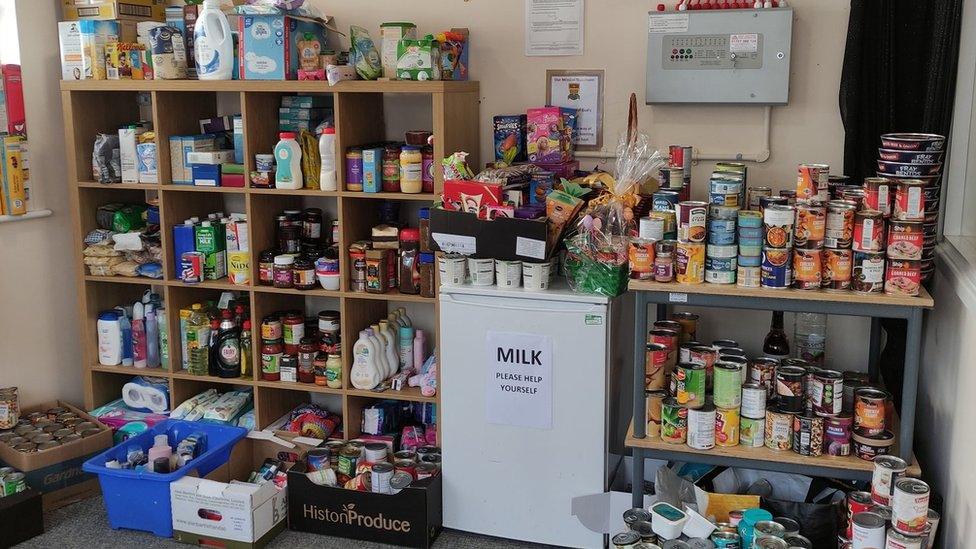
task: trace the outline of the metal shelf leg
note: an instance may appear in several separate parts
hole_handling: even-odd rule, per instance
[[[643,497],[645,465],[645,453],[643,449],[639,448],[633,448],[633,453],[632,457],[633,461],[632,498],[632,508],[643,508]]]
[[[878,382],[880,378],[880,365],[879,361],[881,350],[881,323],[879,318],[873,317],[871,319],[868,369],[869,377],[872,382]]]
[[[912,463],[913,441],[921,347],[923,312],[922,308],[913,308],[907,322],[906,350],[901,405],[901,431],[899,435],[900,449],[900,457],[910,464]]]
[[[645,385],[646,336],[648,304],[646,296],[643,292],[636,292],[635,301],[635,327],[634,350],[633,429],[635,438],[646,438],[646,402],[644,389]],[[643,501],[644,455],[643,449],[633,447],[632,451],[633,471],[633,481],[632,485],[633,507],[642,507]]]

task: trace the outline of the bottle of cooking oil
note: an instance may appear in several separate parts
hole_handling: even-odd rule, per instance
[[[188,372],[195,375],[209,375],[209,347],[211,331],[209,318],[201,305],[195,303],[187,320],[187,328],[184,336],[187,343],[189,358]]]

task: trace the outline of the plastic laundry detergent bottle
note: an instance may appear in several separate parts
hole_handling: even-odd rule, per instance
[[[275,147],[274,151],[277,167],[275,174],[275,187],[281,189],[289,189],[294,190],[302,188],[304,183],[301,160],[302,154],[301,148],[296,139],[296,134],[292,132],[280,132],[280,140]]]
[[[396,339],[390,329],[389,323],[385,320],[381,320],[378,327],[378,332],[384,345],[384,352],[387,364],[386,378],[393,375],[399,370],[399,363]]]
[[[335,143],[335,129],[332,127],[326,127],[321,131],[319,142],[319,148],[321,164],[320,181],[320,188],[324,191],[337,191],[336,168]]]
[[[358,389],[370,390],[376,387],[382,380],[379,361],[379,354],[375,342],[365,330],[360,332],[359,337],[353,348],[354,360],[350,373],[350,380],[353,386]]]
[[[219,0],[205,0],[199,14],[194,29],[194,56],[199,80],[230,80],[233,75],[234,62],[233,41],[229,23],[227,18],[221,10]]]

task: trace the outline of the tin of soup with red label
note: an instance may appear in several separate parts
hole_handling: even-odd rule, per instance
[[[842,200],[832,200],[827,203],[825,226],[824,246],[832,248],[847,248],[851,246],[853,241],[854,219],[856,204],[850,201]]]
[[[880,211],[884,217],[890,217],[892,209],[892,204],[894,197],[894,185],[892,181],[888,179],[879,177],[870,177],[864,179],[864,208],[874,210]]]
[[[919,479],[904,477],[895,481],[892,499],[892,525],[895,530],[905,535],[919,535],[924,533],[927,519],[931,491],[929,485]]]
[[[648,344],[659,344],[667,347],[667,369],[671,370],[677,362],[677,349],[679,342],[680,332],[674,330],[659,328],[655,328],[648,333]]]
[[[684,243],[699,243],[704,242],[707,234],[707,220],[708,204],[704,202],[694,201],[679,202],[676,206],[676,211],[678,222],[678,241]]]
[[[854,220],[854,233],[852,247],[854,251],[861,251],[878,252],[884,250],[885,230],[885,224],[881,212],[876,210],[862,210],[855,213]]]
[[[852,274],[853,253],[851,249],[842,249],[826,248],[822,251],[821,270],[821,287],[828,290],[846,291],[850,289]]]
[[[821,250],[799,249],[795,249],[793,256],[793,270],[794,274],[793,287],[800,289],[820,289],[821,285],[822,269],[822,255]]]
[[[865,491],[853,491],[848,493],[846,500],[847,514],[847,531],[846,533],[847,539],[851,539],[853,532],[853,516],[857,514],[870,510],[874,505],[870,493]]]
[[[921,260],[924,243],[924,234],[922,222],[892,220],[889,224],[887,242],[887,255],[889,259]]]
[[[820,249],[824,244],[827,208],[819,203],[805,203],[796,205],[796,215],[794,231],[794,247],[800,249]]]
[[[903,221],[923,221],[925,214],[925,198],[923,193],[924,181],[913,179],[905,179],[899,181],[896,186],[892,218]]]
[[[889,295],[918,296],[921,284],[921,262],[913,260],[889,259],[887,263],[887,267],[885,279],[884,292]]]
[[[854,252],[853,257],[851,287],[852,291],[860,293],[882,293],[884,290],[885,270],[885,256],[884,252]]]

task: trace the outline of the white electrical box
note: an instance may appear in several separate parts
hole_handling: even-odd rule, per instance
[[[788,104],[793,8],[702,10],[649,13],[646,84],[646,100],[647,104],[664,103],[755,104],[779,105]]]

